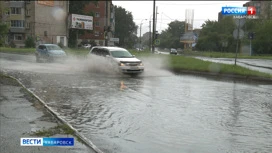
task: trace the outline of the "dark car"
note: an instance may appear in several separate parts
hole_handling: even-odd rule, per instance
[[[177,50],[172,48],[171,47],[170,54],[178,55],[177,54]]]
[[[48,62],[52,62],[58,60],[63,60],[65,59],[67,55],[66,55],[65,51],[62,50],[58,45],[52,44],[42,44],[38,46],[35,53],[36,58],[36,62],[41,62],[42,60],[46,60]]]

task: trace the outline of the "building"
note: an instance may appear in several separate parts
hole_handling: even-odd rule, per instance
[[[94,21],[93,32],[86,32],[83,35],[79,36],[79,42],[85,41],[86,42],[95,41],[97,45],[108,45],[110,46],[115,44],[109,39],[113,38],[114,34],[115,24],[114,7],[112,3],[113,2],[109,0],[107,1],[98,1],[96,4],[91,2],[87,5],[85,6],[84,11],[85,12],[93,12],[94,16],[93,21]]]
[[[36,45],[46,43],[52,43],[56,44],[61,43],[65,46],[68,46],[69,24],[68,25],[69,7],[69,1],[64,1],[50,0],[46,1],[42,0],[12,0],[10,1],[6,0],[4,1],[0,1],[1,6],[8,10],[1,18],[1,22],[4,22],[10,25],[7,42],[9,45],[12,41],[17,47],[24,47],[27,37],[31,36],[36,40]],[[111,39],[114,35],[115,24],[114,7],[111,0],[106,1],[98,1],[96,5],[91,2],[82,9],[87,12],[93,12],[94,21],[93,24],[93,30],[87,32],[87,29],[84,35],[80,36],[78,42],[85,40],[89,41],[93,40],[99,45],[114,45]]]
[[[35,1],[29,0],[23,1],[18,0],[16,1],[1,1],[2,5],[9,10],[6,13],[5,22],[9,24],[10,26],[8,37],[8,43],[12,42],[18,47],[24,47],[24,43],[28,36],[32,36],[36,40],[36,44],[47,43],[52,43],[56,44],[61,42],[65,46],[67,46],[67,25],[68,5],[68,1],[43,1],[39,0]]]
[[[256,15],[264,19],[271,19],[272,17],[272,1],[270,1],[272,0],[268,1],[253,0],[248,2],[244,4],[243,3],[243,7],[254,6],[256,9]]]

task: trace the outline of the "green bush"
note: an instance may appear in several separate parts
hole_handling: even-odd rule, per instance
[[[14,41],[11,41],[10,43],[10,47],[13,48],[17,47],[16,46],[16,43],[15,45]]]
[[[29,35],[25,41],[25,48],[35,48],[35,42],[33,37],[30,36]]]
[[[62,42],[59,42],[58,45],[59,47],[64,48],[64,46]]]

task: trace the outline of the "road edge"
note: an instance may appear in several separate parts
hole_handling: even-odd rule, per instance
[[[16,78],[12,76],[2,73],[0,74],[6,77],[10,78],[16,81],[17,81],[18,84],[29,93],[35,97],[44,107],[49,113],[59,121],[64,124],[68,126],[71,130],[73,130],[76,136],[90,148],[94,150],[95,152],[100,153],[105,153],[100,150],[100,149],[84,136],[78,132],[75,128],[72,127],[72,125],[65,121],[62,117],[58,116],[58,113],[54,111],[41,99],[35,94],[23,85],[23,83]]]

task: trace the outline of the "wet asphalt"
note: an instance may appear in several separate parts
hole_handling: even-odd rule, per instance
[[[51,153],[55,152],[62,153],[88,153],[95,152],[81,143],[74,136],[75,146],[71,147],[30,147],[20,146],[20,138],[39,137],[32,134],[40,130],[46,130],[53,127],[57,126],[58,124],[56,119],[48,113],[40,103],[32,98],[22,87],[18,85],[18,83],[11,79],[1,77],[0,86],[0,136],[0,152],[3,153]],[[50,137],[73,137],[72,135],[57,134]]]
[[[168,59],[143,59],[146,69],[145,73],[137,77],[132,77],[111,72],[108,68],[98,70],[85,59],[71,59],[66,63],[35,63],[34,57],[30,56],[24,57],[15,55],[12,59],[2,59],[0,64],[2,71],[19,79],[27,88],[35,93],[63,118],[105,152],[116,153],[160,152],[164,153],[183,152],[202,152],[206,153],[229,152],[237,153],[244,152],[261,152],[268,153],[272,152],[272,86],[264,83],[255,83],[244,81],[230,80],[182,74],[176,75],[160,68]],[[105,67],[102,62],[97,61],[99,69]]]

